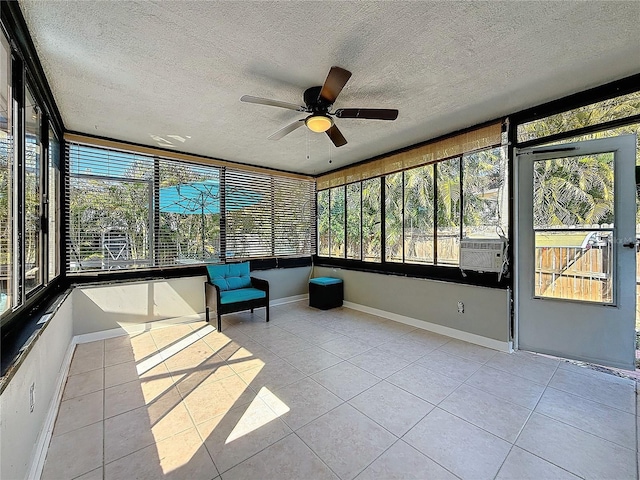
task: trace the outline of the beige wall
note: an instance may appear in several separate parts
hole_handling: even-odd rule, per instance
[[[429,280],[316,266],[313,277],[330,276],[344,279],[344,299],[349,302],[438,325],[502,342],[509,342],[509,326],[508,293],[504,290],[487,288]],[[464,314],[457,313],[457,301],[464,303]]]
[[[0,425],[0,449],[2,460],[0,467],[0,478],[10,480],[27,478],[41,431],[47,417],[52,401],[56,395],[60,376],[67,374],[60,369],[66,368],[65,357],[71,344],[73,327],[72,303],[70,295],[60,306],[19,366],[0,397],[0,411],[2,415]],[[35,396],[34,411],[30,411],[29,393],[33,383]]]

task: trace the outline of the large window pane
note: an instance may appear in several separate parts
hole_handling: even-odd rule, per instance
[[[345,186],[332,188],[330,191],[330,256],[334,257],[345,258]]]
[[[14,219],[12,214],[13,172],[13,154],[12,121],[11,76],[11,61],[9,45],[4,36],[0,34],[0,85],[0,315],[13,306],[13,236]]]
[[[361,225],[362,214],[361,201],[361,183],[357,182],[352,184],[347,185],[346,190],[347,214],[347,258],[361,260],[361,234],[362,230]]]
[[[41,112],[28,88],[26,92],[25,119],[26,138],[24,191],[25,195],[25,231],[24,235],[25,243],[25,288],[26,294],[43,283],[43,275],[41,261],[41,247],[40,243],[41,233],[40,229],[41,205]]]
[[[400,173],[388,175],[385,178],[385,260],[389,262],[403,262],[403,175],[401,171]]]
[[[459,261],[460,219],[460,158],[456,158],[436,163],[437,175],[437,264],[458,265]]]
[[[432,264],[434,260],[434,198],[433,165],[427,165],[405,171],[404,176],[405,191],[404,200],[405,262],[410,263],[419,263]]]
[[[317,193],[317,216],[318,220],[317,222],[318,240],[318,255],[323,256],[329,256],[329,198],[330,190],[322,190]]]
[[[362,181],[362,221],[363,261],[376,262],[381,262],[381,178],[375,178]]]
[[[506,236],[508,213],[508,193],[506,160],[503,147],[466,154],[463,158],[463,236],[479,238],[497,238],[501,235]]]
[[[171,161],[157,160],[159,169],[159,187],[158,191],[159,203],[159,228],[156,234],[157,252],[156,264],[160,266],[219,261],[220,255],[220,187],[219,169],[211,167],[204,167]]]
[[[68,196],[69,200],[68,237],[68,259],[70,271],[128,269],[152,266],[150,239],[152,207],[153,158],[145,156],[71,144],[69,154],[69,167],[70,175]]]
[[[278,178],[272,177],[274,188],[274,214],[273,212],[275,256],[299,256],[310,255],[313,249],[311,240],[314,235],[313,221],[314,213],[313,205],[314,191],[314,182],[288,178]]]
[[[52,128],[49,128],[49,134],[48,167],[48,278],[49,282],[60,274],[59,263],[59,237],[58,232],[59,220],[58,197],[59,193],[60,171],[60,144]]]

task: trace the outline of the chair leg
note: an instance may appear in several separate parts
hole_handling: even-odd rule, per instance
[[[205,310],[206,316],[206,322],[209,323],[210,319],[210,312],[209,307],[206,307],[206,312]]]
[[[268,305],[265,307],[266,311],[266,322],[269,322],[269,307]]]
[[[253,315],[254,312],[254,308],[251,308],[250,310]]]
[[[221,332],[221,316],[219,313],[217,316],[217,324],[218,332]]]

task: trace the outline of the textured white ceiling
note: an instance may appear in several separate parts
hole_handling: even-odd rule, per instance
[[[60,1],[19,1],[67,130],[154,146],[171,144],[173,150],[314,175],[640,72],[640,1],[552,1],[330,2]],[[333,108],[360,107],[398,108],[401,113],[395,122],[338,118],[336,122],[349,143],[336,149],[324,134],[315,134],[302,127],[279,141],[266,140],[269,135],[304,115],[294,111],[239,102],[243,93],[301,104],[304,89],[322,84],[332,64],[351,70],[353,74]]]

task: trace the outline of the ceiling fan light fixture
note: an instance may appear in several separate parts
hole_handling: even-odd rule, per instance
[[[328,130],[333,126],[333,120],[329,117],[325,115],[311,115],[305,119],[305,125],[312,131],[318,133],[326,132]]]

